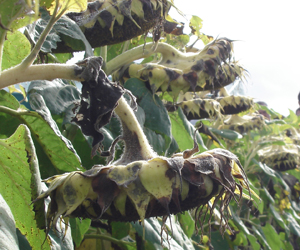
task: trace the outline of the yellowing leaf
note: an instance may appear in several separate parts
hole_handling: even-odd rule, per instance
[[[40,4],[43,5],[47,8],[48,12],[49,10],[50,15],[53,15],[56,5],[57,2],[58,4],[58,9],[59,13],[61,11],[68,13],[66,12],[81,12],[87,9],[87,1],[85,0],[59,0],[57,1],[44,1]]]
[[[193,15],[191,19],[190,20],[189,27],[190,27],[193,34],[200,38],[201,35],[200,30],[201,29],[203,25],[202,23],[202,19],[197,16]]]
[[[9,91],[9,93],[22,93],[21,90],[17,89],[15,85],[10,86],[8,87]]]
[[[10,93],[18,93],[22,94],[22,95],[27,102],[26,92],[26,89],[21,85],[20,84],[18,89],[16,86],[17,85],[10,85],[12,86],[8,86],[9,92]]]
[[[26,37],[19,31],[17,31],[12,33],[8,32],[6,37],[7,39],[4,43],[3,53],[2,64],[2,70],[4,70],[17,65],[17,64],[21,63],[24,58],[29,54],[31,50],[31,46],[30,43]]]

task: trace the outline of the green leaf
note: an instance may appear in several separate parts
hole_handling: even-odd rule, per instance
[[[86,57],[93,56],[92,48],[79,26],[76,23],[66,16],[63,16],[55,23],[52,29],[49,33],[41,49],[44,53],[51,53],[53,49],[57,49],[57,42],[60,42],[62,40],[69,46],[75,50],[86,50]],[[41,18],[35,24],[30,26],[27,30],[31,38],[35,42],[37,42],[41,34],[47,25],[50,19],[49,15],[46,10],[41,9]]]
[[[49,233],[49,237],[51,241],[51,250],[74,250],[74,245],[72,237],[70,227],[66,232],[66,234],[58,234],[56,230],[51,229]],[[65,232],[65,230],[66,226],[64,225],[61,230],[63,231],[61,232]]]
[[[29,98],[32,93],[38,93],[43,96],[46,104],[52,114],[60,114],[52,116],[57,125],[60,129],[64,136],[71,141],[84,166],[88,169],[92,166],[96,164],[105,164],[104,159],[100,159],[97,157],[91,158],[91,143],[86,139],[77,125],[71,124],[71,121],[74,116],[74,112],[75,102],[79,100],[81,94],[78,88],[72,85],[66,83],[59,79],[51,81],[42,80],[36,81],[32,81],[28,88]],[[104,128],[102,129],[105,134],[105,138],[103,142],[104,146],[104,150],[107,150],[111,143],[113,139],[106,129]],[[120,131],[120,128],[117,129]]]
[[[166,150],[166,142],[163,136],[154,132],[154,131],[146,127],[143,130],[150,144],[156,152],[160,155],[164,155]]]
[[[275,204],[275,202],[273,198],[269,192],[266,187],[263,187],[263,190],[261,190],[260,195],[261,195],[264,201],[265,200],[267,203],[267,201],[273,203],[271,204]],[[266,198],[266,200],[263,198],[264,195]]]
[[[172,140],[168,149],[165,155],[165,156],[169,157],[173,155],[174,153],[178,151],[179,148],[177,143],[174,137],[172,135]]]
[[[254,196],[252,196],[252,197],[256,203],[256,206],[258,210],[261,214],[263,214],[265,201],[263,199],[259,200]],[[251,187],[252,191],[253,189],[255,193],[256,192],[260,197],[259,193],[260,192],[258,192],[254,189]]]
[[[281,243],[280,238],[279,238],[277,233],[273,227],[268,222],[263,228],[262,226],[262,230],[264,234],[265,238],[268,243],[268,244],[272,250],[280,250]]]
[[[85,219],[81,220],[78,218],[70,218],[71,232],[73,240],[74,241],[76,246],[79,247],[83,239],[85,234],[88,230],[90,226],[91,220],[89,219]]]
[[[175,221],[175,216],[170,216],[168,220],[166,221],[166,225],[169,232],[172,236],[172,237],[181,248],[181,249],[188,250],[193,250],[194,248],[193,244],[189,237],[186,235],[179,222],[177,221]]]
[[[184,211],[186,212],[180,213],[177,216],[177,217],[182,229],[186,235],[187,235],[190,239],[192,235],[193,235],[195,227],[195,222],[191,215],[189,211]]]
[[[278,140],[276,141],[271,141],[263,142],[259,142],[259,144],[262,148],[264,146],[275,145],[281,145],[283,146],[287,144],[282,140]]]
[[[39,39],[42,33],[46,27],[50,18],[50,17],[46,10],[40,9],[40,12],[41,18],[38,20],[33,24],[28,26],[27,28],[27,32],[33,42],[36,43]],[[56,31],[52,29],[47,36],[41,48],[41,51],[45,53],[51,53],[53,48],[54,50],[57,46],[57,42],[60,42],[61,40],[59,36]]]
[[[52,118],[50,113],[44,102],[43,98],[38,94],[32,94],[30,97],[30,103],[32,108],[37,111],[38,116],[34,115],[35,116],[26,115],[21,117],[29,124],[32,131],[36,134],[38,134],[38,140],[51,161],[56,168],[64,172],[71,171],[83,170],[80,160],[77,154],[70,141],[63,137],[60,132],[56,124]],[[48,130],[46,135],[45,131],[46,128]]]
[[[110,223],[112,230],[112,237],[118,239],[122,239],[130,234],[130,223],[128,222],[123,222],[113,221]]]
[[[43,243],[46,237],[45,231],[38,229],[38,223],[36,220],[36,215],[33,210],[33,206],[30,202],[38,196],[37,187],[37,181],[33,177],[37,176],[40,180],[37,163],[37,158],[31,138],[29,129],[24,125],[20,125],[14,134],[9,139],[0,139],[0,146],[1,158],[0,162],[1,170],[1,176],[0,187],[1,193],[11,209],[16,221],[16,226],[27,239],[33,249],[39,249],[43,246],[44,249],[51,249],[47,243]]]
[[[73,58],[73,57],[72,53],[55,53],[57,54],[52,54],[55,60],[61,63],[65,63],[69,60]],[[51,62],[56,62],[53,60],[51,61],[51,58],[49,58],[47,59]]]
[[[64,122],[70,122],[71,118],[74,117],[74,113],[72,110],[75,106],[75,101],[79,101],[81,97],[81,94],[78,88],[72,85],[66,83],[60,79],[56,79],[52,81],[43,80],[31,81],[27,91],[29,95],[30,100],[30,94],[34,93],[38,93],[43,96],[45,102],[51,113],[55,114],[59,114],[63,112],[69,112],[65,115],[69,118]]]
[[[281,125],[286,125],[286,122],[284,120],[275,119],[273,120],[272,120],[268,121],[270,120],[265,120],[265,123],[268,125],[276,124]]]
[[[9,207],[6,202],[3,198],[1,194],[0,195],[0,223],[1,227],[0,234],[0,248],[3,249],[8,249],[17,250],[19,249],[18,238],[16,232],[15,220]]]
[[[224,138],[231,140],[234,140],[241,139],[243,136],[239,133],[235,131],[227,129],[223,129],[221,130],[214,128],[209,128],[209,130],[210,130],[214,133],[219,135]]]
[[[47,9],[50,13],[52,15],[55,8],[55,6],[54,2],[58,2],[58,4],[61,10],[65,10],[65,13],[70,12],[81,12],[87,9],[87,1],[85,0],[60,0],[56,1],[52,0],[42,0],[41,2],[41,6],[43,4]]]
[[[241,220],[239,216],[238,216],[234,213],[232,213],[232,218],[235,223],[235,224],[239,229],[239,230],[243,232],[244,234],[249,235],[250,233],[248,229],[245,225],[243,221]]]
[[[237,246],[247,246],[248,244],[247,236],[241,232],[240,231],[237,235],[236,233],[236,236],[233,242],[234,245]]]
[[[258,243],[256,237],[251,234],[250,234],[248,235],[247,236],[247,237],[253,249],[254,250],[260,250],[261,248],[260,244]]]
[[[105,160],[104,158],[97,155],[95,157],[91,158],[92,143],[92,139],[90,138],[86,138],[82,133],[78,126],[72,124],[68,124],[62,125],[62,118],[60,119],[56,118],[56,116],[53,116],[53,118],[56,122],[58,126],[62,129],[62,133],[65,137],[71,141],[73,146],[81,160],[83,168],[89,169],[93,166],[97,164],[100,164],[105,165]],[[110,146],[113,139],[106,129],[102,129],[103,133],[105,137],[104,141],[102,142],[104,146],[104,150],[108,150],[109,146]],[[119,148],[117,144],[116,149],[118,149]]]
[[[40,6],[48,9],[53,5],[54,5],[56,0],[40,0]]]
[[[269,167],[265,164],[257,161],[255,159],[251,160],[256,163],[265,173],[266,174],[272,177],[273,177],[277,176],[275,175],[275,171]]]
[[[268,107],[261,105],[256,105],[259,107],[256,109],[261,110],[263,110],[267,112],[269,114],[270,114],[272,120],[271,119],[271,123],[274,118],[276,120],[279,121],[281,120],[278,120],[283,118],[283,116],[282,115],[272,109],[269,109]],[[268,123],[267,119],[266,122],[267,123]]]
[[[19,31],[12,32],[14,33],[8,32],[6,38],[6,40],[4,43],[2,63],[2,69],[4,70],[17,65],[22,62],[23,59],[30,53],[31,49],[31,45],[26,36]]]
[[[282,246],[281,248],[285,250],[293,250],[294,248],[289,241],[289,239],[287,236],[286,238],[286,234],[282,232],[281,231],[279,235],[282,242]]]
[[[300,226],[296,220],[292,215],[293,214],[287,213],[286,212],[286,217],[288,222],[288,226],[291,232],[297,236],[298,237],[300,237]]]
[[[166,42],[170,45],[180,50],[186,46],[189,42],[190,40],[190,36],[188,35],[183,34],[181,35],[177,35],[167,34],[166,36],[167,40]]]
[[[273,217],[280,227],[286,231],[286,233],[289,233],[289,229],[284,222],[280,214],[276,211],[275,207],[271,204],[269,206],[272,214],[273,216]]]
[[[41,96],[37,94],[31,96],[31,100],[34,99],[33,103],[38,112],[29,111],[19,108],[17,100],[10,94],[1,89],[0,94],[0,118],[0,128],[1,126],[0,134],[10,136],[12,129],[22,123],[27,125],[30,129],[38,144],[56,169],[57,173],[69,171],[83,170],[80,160],[70,142],[63,137],[52,118]],[[9,122],[10,126],[6,126],[7,122]]]
[[[289,110],[289,114],[290,113],[288,117],[284,119],[287,123],[292,124],[297,124],[298,122],[299,117],[291,110]]]
[[[90,44],[82,31],[79,26],[70,19],[65,16],[63,16],[56,24],[54,27],[59,33],[61,38],[65,44],[66,44],[74,50],[81,51],[85,51],[86,52],[85,57],[88,57],[93,56],[93,50]]]
[[[178,110],[169,114],[170,120],[171,118],[172,128],[172,134],[174,137],[179,147],[180,151],[183,151],[187,149],[193,148],[194,143],[193,139],[195,130],[194,126],[188,121],[181,108],[178,109]],[[196,135],[196,139],[198,143],[203,148],[201,149],[207,150],[207,149],[204,144],[202,138],[197,131]]]
[[[135,223],[131,223],[132,225],[140,236],[143,237],[143,232],[145,232],[144,236],[147,241],[157,249],[163,249],[163,247],[162,246],[169,248],[167,249],[181,250],[185,249],[186,250],[194,249],[194,248],[190,241],[180,228],[179,224],[172,220],[172,225],[174,232],[174,237],[170,238],[169,236],[168,239],[165,233],[162,234],[162,244],[161,246],[161,227],[160,223],[158,223],[157,219],[151,218],[144,220],[144,223],[145,231],[143,231],[143,226],[136,222]],[[168,224],[167,226],[168,228],[171,233],[171,228]]]
[[[16,229],[18,239],[19,245],[20,246],[22,246],[22,250],[32,250],[32,248],[29,243],[25,236],[22,234],[21,233],[19,229]]]
[[[222,237],[221,233],[218,231],[216,231],[211,233],[211,244],[213,245],[214,249],[215,250],[217,250],[230,249],[229,245],[227,241],[224,237]]]
[[[144,221],[144,225],[145,231],[140,223],[136,222],[132,222],[131,224],[138,234],[141,237],[148,241],[154,248],[155,249],[160,250],[164,248],[161,246],[160,227],[161,227],[159,223],[153,218],[149,218],[151,219],[147,219]]]
[[[202,19],[197,16],[193,15],[190,20],[189,26],[191,29],[193,34],[200,38],[201,36],[200,29],[201,29],[203,25],[202,23]]]
[[[252,229],[255,235],[258,239],[264,248],[262,249],[274,250],[272,249],[271,248],[265,238],[256,227],[252,226]]]
[[[12,0],[0,0],[0,7],[1,25],[7,29],[11,29],[13,28],[15,30],[21,26],[14,23],[15,22],[24,19],[24,15],[26,8],[28,8],[26,1]],[[2,37],[2,36],[6,34],[6,30],[2,28],[0,28],[0,41]],[[25,22],[21,24],[25,25],[29,24]],[[25,21],[28,21],[27,17]]]
[[[108,46],[107,47],[107,62],[119,55],[123,53],[124,46],[126,46],[127,41],[125,42],[116,44]],[[136,37],[130,40],[130,43],[127,50],[129,50],[135,47],[143,44],[148,42],[152,42],[152,38],[147,36],[145,39],[145,37],[144,35],[140,37]],[[102,48],[97,48],[94,50],[95,56],[100,56],[100,49]]]

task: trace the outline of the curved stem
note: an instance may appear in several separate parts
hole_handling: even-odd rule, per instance
[[[202,249],[207,249],[207,247],[199,244],[199,243],[193,240],[191,240],[193,244]]]
[[[130,45],[130,40],[128,40],[124,42],[123,45],[122,54],[126,52],[128,49]]]
[[[125,150],[123,155],[120,160],[119,160],[113,164],[125,164],[134,160],[147,160],[152,158],[156,156],[156,154],[151,147],[144,133],[142,128],[137,120],[131,107],[127,103],[124,97],[121,97],[119,101],[117,106],[114,111],[121,121],[122,123],[123,133],[122,137],[125,142]]]
[[[0,76],[0,89],[7,87],[11,85],[23,82],[35,80],[52,80],[56,78],[66,79],[73,80],[82,81],[82,79],[75,73],[80,67],[76,65],[56,64],[40,64],[38,65],[32,65],[27,68],[25,68],[21,65],[11,68],[2,72]]]
[[[2,112],[12,115],[10,116],[14,116],[18,118],[22,116],[22,115],[26,115],[36,117],[40,117],[40,115],[38,113],[27,110],[15,110],[4,106],[0,106],[0,112]]]
[[[189,53],[189,54],[181,52],[172,46],[168,44],[164,43],[158,43],[156,49],[154,49],[153,44],[154,43],[146,43],[145,45],[141,45],[125,52],[106,63],[105,73],[108,75],[112,74],[115,71],[119,68],[136,60],[147,57],[155,53],[161,53],[164,58],[167,57],[172,57],[174,58],[179,57],[184,58],[193,57],[199,53]]]

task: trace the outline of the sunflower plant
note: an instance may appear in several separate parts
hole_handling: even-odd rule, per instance
[[[229,84],[247,80],[247,71],[233,57],[233,41],[228,38],[213,38],[201,32],[202,20],[195,15],[189,20],[190,34],[183,33],[183,24],[173,20],[169,13],[170,8],[177,8],[173,0],[123,0],[117,1],[101,0],[93,2],[81,0],[1,1],[0,2],[0,164],[2,173],[1,177],[0,249],[244,249],[298,249],[300,232],[299,218],[299,119],[292,111],[288,117],[284,117],[272,110],[254,103],[251,97],[232,95],[224,88]],[[194,47],[193,39],[204,46],[201,50]],[[84,58],[77,60],[80,50]]]

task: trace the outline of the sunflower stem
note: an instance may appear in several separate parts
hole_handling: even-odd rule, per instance
[[[107,75],[111,74],[119,68],[136,60],[143,58],[145,58],[155,53],[160,53],[164,56],[174,55],[174,58],[179,57],[185,58],[194,56],[198,53],[190,53],[192,54],[183,53],[177,50],[177,49],[170,45],[165,43],[158,43],[156,48],[153,47],[153,43],[146,43],[145,45],[141,45],[137,47],[131,49],[125,52],[106,63],[106,67],[105,71]]]
[[[19,83],[28,81],[37,80],[52,80],[56,78],[67,79],[72,80],[83,81],[77,74],[76,76],[76,69],[80,68],[76,65],[56,64],[46,64],[32,65],[27,68],[25,68],[20,64],[1,73],[0,77],[0,89]]]
[[[114,111],[121,121],[122,126],[123,130],[123,134],[122,137],[125,142],[125,150],[123,155],[120,160],[119,160],[113,164],[125,164],[134,160],[147,160],[152,158],[156,156],[156,154],[151,147],[144,133],[142,128],[139,123],[132,109],[128,104],[124,97],[121,97],[119,101],[117,106]]]

